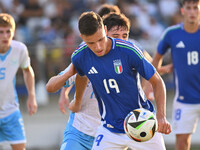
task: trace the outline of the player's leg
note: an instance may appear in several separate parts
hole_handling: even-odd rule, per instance
[[[199,114],[200,105],[198,104],[186,104],[175,101],[174,103],[173,112],[173,131],[176,135],[176,150],[188,150],[190,149],[191,141],[191,134],[195,132],[198,120]]]
[[[97,131],[94,142],[92,149],[93,150],[104,150],[102,149],[111,150],[126,150],[127,148],[126,141],[124,140],[124,136],[126,136],[125,134],[117,133],[113,133],[109,131],[109,130],[102,126],[99,126],[97,130]]]
[[[1,120],[1,134],[0,142],[6,141],[10,143],[13,150],[25,150],[25,146],[26,140],[25,134],[24,125],[23,121],[22,116],[19,110],[16,111],[10,115],[2,119]]]
[[[177,134],[176,137],[176,150],[190,150],[191,142],[191,134]]]
[[[25,150],[25,143],[20,143],[22,144],[11,144],[12,150]]]

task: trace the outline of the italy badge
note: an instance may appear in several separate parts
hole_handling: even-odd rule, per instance
[[[121,74],[123,71],[121,60],[114,60],[113,62],[115,71],[117,74]]]

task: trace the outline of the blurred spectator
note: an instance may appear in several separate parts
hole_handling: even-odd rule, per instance
[[[40,37],[38,37],[40,41],[44,43],[46,45],[51,44],[53,45],[56,40],[56,31],[51,24],[51,21],[47,19],[45,20],[43,20],[43,26],[42,31],[38,33],[38,36]]]
[[[167,26],[171,24],[171,20],[172,16],[176,13],[177,10],[179,10],[179,8],[177,0],[160,0],[158,4],[158,6],[161,16],[161,18],[165,24]]]
[[[12,3],[10,3],[10,8],[9,6],[8,13],[9,13],[13,16],[17,23],[19,22],[19,18],[21,15],[21,14],[24,10],[24,6],[21,2],[20,4],[20,0],[12,0]]]
[[[35,42],[36,39],[34,37],[38,36],[37,35],[37,32],[39,32],[38,28],[39,29],[41,28],[41,24],[40,23],[42,19],[43,15],[43,10],[41,6],[39,4],[37,0],[28,0],[24,7],[24,11],[21,13],[20,18],[20,22],[18,22],[24,25],[26,25],[26,26],[31,33],[33,39],[32,40],[31,42]]]
[[[5,12],[9,12],[7,11],[11,9],[10,8],[13,2],[13,0],[0,0],[1,5],[4,7]]]
[[[55,18],[57,15],[57,10],[58,12],[57,7],[57,1],[55,0],[45,0],[47,1],[40,4],[43,6],[43,10],[44,16],[50,19]]]
[[[5,8],[0,0],[0,13],[6,12],[5,9]]]
[[[68,58],[70,58],[72,53],[74,52],[75,48],[77,45],[77,38],[73,32],[72,28],[70,26],[66,26],[66,34],[67,32],[64,42],[64,46],[65,44],[64,50],[65,56]]]
[[[158,21],[157,21],[155,17],[151,16],[149,18],[150,22],[149,20],[150,23],[148,27],[147,27],[145,31],[146,31],[149,36],[150,39],[156,41],[157,43],[161,35],[164,30],[163,24],[162,26]]]
[[[145,33],[144,30],[142,30],[138,23],[138,22],[135,16],[133,16],[129,17],[129,18],[131,22],[130,34],[129,32],[130,39],[131,38],[137,40],[138,40],[144,37]]]

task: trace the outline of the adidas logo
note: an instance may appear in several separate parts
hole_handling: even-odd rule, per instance
[[[183,42],[184,41],[180,41],[176,46],[176,48],[185,48],[185,46]]]
[[[98,74],[98,71],[93,67],[89,70],[88,74]]]

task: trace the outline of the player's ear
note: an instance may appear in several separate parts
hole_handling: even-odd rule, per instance
[[[82,39],[82,35],[80,34],[81,39]]]
[[[180,11],[183,16],[184,13],[184,9],[182,8],[180,8]]]
[[[107,27],[108,26],[104,25],[104,29],[107,36]]]

